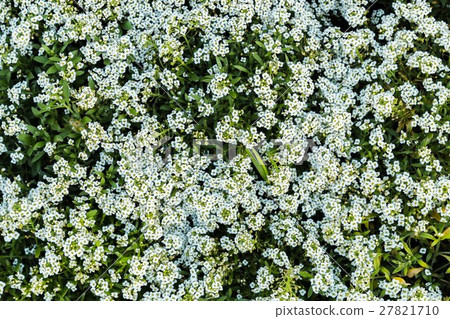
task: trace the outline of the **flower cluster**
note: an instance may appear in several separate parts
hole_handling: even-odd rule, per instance
[[[449,5],[444,1],[413,1],[307,0],[123,0],[35,1],[0,1],[0,298],[7,300],[67,300],[82,299],[119,300],[197,300],[201,299],[310,300],[437,300],[449,297],[450,249],[450,192],[448,135],[450,131]],[[208,139],[216,139],[217,145],[197,142]]]

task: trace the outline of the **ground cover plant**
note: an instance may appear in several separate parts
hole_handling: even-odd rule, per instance
[[[450,294],[449,113],[450,14],[448,1],[286,0],[16,0],[0,0],[0,300],[446,300]]]

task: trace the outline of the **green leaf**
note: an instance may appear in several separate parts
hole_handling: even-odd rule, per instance
[[[63,97],[66,102],[69,102],[70,92],[70,90],[68,84],[66,80],[64,80],[62,81],[63,91]]]
[[[421,146],[425,146],[429,144],[431,141],[433,137],[433,133],[429,133],[425,139],[424,138],[420,144]]]
[[[233,65],[234,68],[239,70],[243,72],[250,73],[249,70],[248,71],[245,67],[238,65]]]
[[[220,70],[221,68],[222,70],[223,66],[219,58],[219,57],[216,56],[216,62],[219,67]]]
[[[98,210],[90,210],[87,214],[87,218],[90,219],[94,219],[97,214],[98,214]]]
[[[81,121],[83,124],[86,124],[92,121],[92,119],[86,116],[85,115]]]
[[[35,250],[35,257],[38,258],[42,249],[42,248],[41,246],[37,246]]]
[[[37,128],[35,126],[31,125],[27,125],[27,129],[33,134],[37,131]]]
[[[56,135],[55,135],[53,139],[54,142],[62,142],[64,139],[62,135],[60,134]]]
[[[47,74],[53,74],[58,72],[59,71],[56,65],[51,66],[47,71]]]
[[[312,286],[308,289],[307,297],[310,298],[311,297],[313,293]]]
[[[376,256],[374,259],[374,275],[378,274],[379,270],[380,272],[381,260],[381,254],[380,256]]]
[[[440,239],[441,241],[444,240],[450,239],[450,227],[446,229],[442,234],[443,235]]]
[[[258,152],[253,148],[251,150],[247,149],[246,150],[247,154],[249,155],[254,165],[263,179],[266,181],[267,181],[268,177],[268,172],[267,168],[264,163]]]
[[[18,140],[22,142],[23,144],[28,146],[33,144],[34,140],[32,136],[25,134],[19,134],[18,136]]]
[[[435,240],[437,239],[430,234],[426,233],[420,233],[419,236],[420,238],[425,239]]]
[[[262,48],[265,49],[265,47],[264,43],[260,42],[262,41],[256,40],[255,43]]]
[[[305,278],[313,278],[313,276],[309,273],[306,271],[301,271],[299,272],[300,276],[301,276]]]
[[[390,281],[390,273],[388,269],[384,267],[380,267],[380,271],[385,275],[386,279]]]
[[[403,242],[403,246],[405,250],[409,255],[413,256],[413,254],[411,250],[405,242]]]
[[[204,82],[209,83],[211,81],[214,76],[213,75],[210,75],[202,77],[201,81]]]
[[[79,63],[82,59],[82,57],[80,56],[75,56],[72,60],[73,63],[75,64]]]
[[[45,141],[41,141],[37,143],[33,146],[33,150],[36,150],[40,148],[45,146],[46,144],[46,142]]]
[[[130,21],[126,20],[122,25],[122,28],[127,31],[131,30],[133,27],[133,26]]]
[[[399,266],[395,268],[392,272],[394,274],[400,272],[405,266],[404,264],[400,264]]]
[[[188,74],[188,78],[193,81],[198,81],[200,79],[195,73],[191,72]]]
[[[418,262],[420,266],[428,269],[429,268],[430,268],[428,264],[421,260],[418,260]]]
[[[88,79],[88,84],[92,91],[93,90],[94,92],[95,88],[95,84],[92,78],[90,76]]]
[[[252,54],[255,59],[256,60],[257,60],[259,64],[263,65],[263,62],[260,56],[255,52],[252,53]]]
[[[33,60],[43,64],[45,64],[49,62],[49,59],[47,57],[43,56],[37,56],[33,58]]]
[[[232,85],[233,84],[235,84],[240,81],[241,77],[237,77],[231,80]]]
[[[63,46],[63,48],[62,46],[59,52],[61,53],[64,52],[64,51],[67,47],[72,41],[70,40],[68,41],[66,41]]]
[[[38,152],[37,152],[35,156],[33,158],[31,162],[31,163],[35,163],[36,162],[40,159],[42,158],[42,157],[45,153],[44,151],[40,151]]]
[[[48,55],[53,55],[54,52],[47,46],[43,44],[41,46],[45,51]]]

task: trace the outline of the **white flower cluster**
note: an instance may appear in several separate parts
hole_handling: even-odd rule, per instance
[[[404,241],[450,223],[450,180],[448,175],[449,79],[450,32],[448,24],[433,17],[430,3],[424,0],[388,2],[388,9],[365,10],[371,1],[351,0],[310,1],[300,0],[191,0],[124,0],[36,1],[22,0],[10,6],[0,1],[0,85],[9,85],[0,95],[0,249],[3,255],[22,255],[4,264],[0,258],[0,297],[54,300],[72,296],[106,300],[190,300],[219,298],[231,290],[231,298],[297,300],[315,298],[342,300],[441,300],[441,285],[431,266],[416,284],[385,261],[403,255]],[[207,137],[239,145],[236,156],[228,160],[221,155],[216,161],[193,149],[193,140]],[[380,280],[380,266],[373,263],[383,255],[382,268],[392,272]],[[413,283],[410,287],[391,277],[402,276]],[[259,145],[259,155],[244,150]],[[337,14],[343,22],[335,23]]]

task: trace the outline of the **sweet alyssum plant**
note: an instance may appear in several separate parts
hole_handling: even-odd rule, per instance
[[[266,299],[297,300],[438,300],[450,296],[449,118],[449,63],[450,39],[447,1],[414,1],[320,0],[138,0],[16,1],[2,0],[0,6],[0,294],[2,300],[123,300]],[[227,146],[215,161],[207,153],[208,147],[193,148],[195,141],[213,139]],[[232,144],[237,156],[226,155]]]

